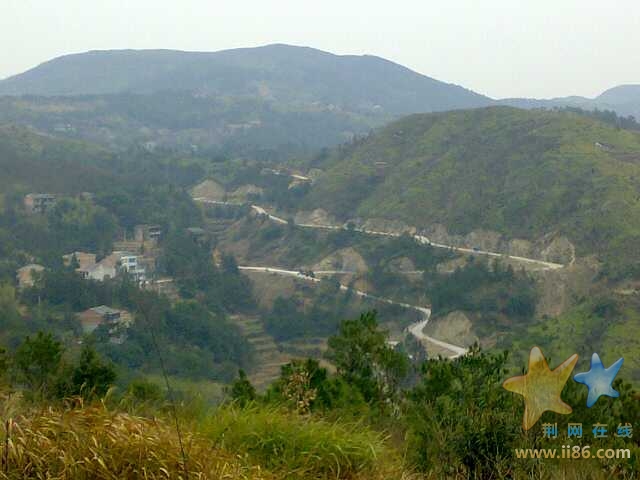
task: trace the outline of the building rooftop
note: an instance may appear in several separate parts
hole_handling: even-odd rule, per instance
[[[36,199],[55,199],[55,195],[54,194],[42,193],[30,193],[25,196]]]
[[[45,269],[45,267],[41,265],[37,264],[29,264],[27,265],[22,267],[17,270],[19,272],[29,271],[33,270],[37,271],[41,271]]]
[[[99,306],[88,309],[90,310],[101,315],[112,315],[119,314],[122,312],[119,310],[108,307],[104,305]]]
[[[62,256],[65,265],[69,265],[72,261],[74,256],[78,263],[78,270],[86,270],[92,267],[96,262],[96,254],[84,252],[76,251]]]
[[[138,254],[127,251],[117,251],[113,252],[113,255],[120,257],[135,257],[139,256]]]

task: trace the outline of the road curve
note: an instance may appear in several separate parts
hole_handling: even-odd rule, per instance
[[[491,257],[502,258],[535,265],[542,267],[545,270],[555,270],[563,268],[566,265],[541,260],[518,256],[511,256],[500,253],[472,248],[460,247],[433,242],[427,237],[422,235],[413,235],[413,238],[422,244],[438,248],[448,249],[462,253],[474,255],[483,255]],[[287,220],[269,213],[265,208],[257,205],[251,205],[251,209],[259,215],[263,215],[276,223],[283,224],[288,224]],[[296,226],[303,228],[309,228],[329,230],[350,230],[346,225],[322,225],[303,223],[295,223]],[[400,237],[401,234],[389,232],[385,232],[360,228],[353,228],[353,231],[370,235],[392,237]],[[204,197],[196,197],[194,201],[207,204],[241,206],[242,204],[238,203],[210,200]]]
[[[358,290],[353,290],[356,295],[376,301],[397,305],[418,311],[423,315],[423,319],[409,326],[407,330],[415,337],[420,340],[437,346],[451,352],[450,358],[456,358],[467,353],[466,348],[455,345],[428,336],[422,332],[431,317],[431,310],[427,308],[393,301],[385,298],[374,296]],[[483,255],[492,257],[503,258],[536,265],[546,270],[556,270],[564,267],[565,265],[526,257],[504,255],[500,253],[471,248],[460,247],[431,242],[428,237],[421,235],[413,235],[414,239],[422,244],[474,255]],[[242,266],[239,270],[269,273],[291,276],[315,282],[321,281],[302,272],[270,267]],[[287,220],[270,213],[263,207],[251,204],[251,208],[256,214],[264,216],[277,224],[289,224]],[[346,225],[322,225],[302,223],[295,223],[297,227],[330,230],[350,230]],[[207,199],[207,197],[196,197],[194,201],[207,204],[218,205],[241,206],[244,204]],[[359,228],[352,228],[357,232],[372,235],[390,237],[400,237],[402,234],[370,230]],[[330,274],[353,273],[344,271],[322,271],[317,274]],[[339,289],[347,291],[348,287],[341,284]]]
[[[431,310],[428,308],[395,301],[386,298],[373,295],[367,293],[356,289],[351,289],[355,295],[375,301],[400,306],[404,308],[419,312],[423,319],[410,325],[406,330],[419,340],[435,345],[452,353],[446,357],[453,359],[465,354],[467,350],[466,348],[448,343],[428,336],[423,331],[431,316]],[[276,267],[252,266],[238,266],[239,271],[247,271],[263,273],[268,273],[294,277],[317,283],[322,280],[314,277],[298,271],[289,270]],[[340,289],[345,291],[350,288],[340,283]],[[335,273],[352,273],[350,272],[337,272]]]

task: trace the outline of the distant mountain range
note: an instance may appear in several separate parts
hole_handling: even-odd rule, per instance
[[[567,106],[615,110],[619,115],[640,117],[640,85],[615,87],[594,99],[571,97],[547,100],[525,99],[492,99],[457,85],[441,82],[384,59],[373,56],[336,55],[311,48],[278,44],[255,48],[235,49],[209,53],[162,50],[130,50],[96,51],[59,57],[18,75],[0,81],[0,122],[25,125],[53,135],[93,141],[115,150],[140,145],[165,147],[185,151],[208,149],[269,155],[281,158],[283,153],[335,145],[371,131],[407,114],[467,109],[497,105],[508,105],[523,108],[550,108]]]
[[[502,99],[498,103],[523,108],[546,108],[563,107],[568,106],[589,109],[611,110],[622,116],[633,116],[640,120],[640,85],[621,85],[608,90],[593,99],[579,96],[573,96],[550,99],[528,99],[522,98]]]
[[[95,95],[130,93],[146,94],[167,91],[189,91],[204,96],[252,96],[288,104],[312,104],[318,102],[349,110],[378,111],[399,115],[427,111],[438,111],[489,105],[491,99],[458,86],[441,82],[384,59],[373,56],[336,55],[310,48],[276,44],[262,47],[228,50],[210,53],[155,50],[94,51],[60,57],[40,65],[28,71],[0,82],[0,95],[42,95],[46,96]]]

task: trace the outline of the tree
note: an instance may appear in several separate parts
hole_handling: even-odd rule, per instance
[[[374,311],[361,314],[357,320],[346,320],[341,323],[338,334],[329,338],[327,355],[336,366],[338,374],[348,383],[358,388],[367,402],[379,402],[392,399],[397,396],[399,383],[408,374],[409,362],[405,355],[394,350],[387,344],[387,332],[379,328],[377,321],[377,313]]]
[[[78,246],[100,253],[107,253],[111,248],[112,240],[115,235],[117,227],[116,220],[113,215],[103,208],[95,205],[91,202],[74,199],[64,198],[58,202],[56,206],[48,215],[48,221],[52,236],[59,247],[65,250]]]
[[[513,397],[500,386],[506,375],[507,354],[489,354],[481,352],[476,344],[466,356],[452,360],[430,360],[424,363],[422,382],[409,392],[406,413],[410,459],[418,468],[428,471],[439,467],[443,477],[492,478],[510,461],[520,424],[514,410]]]
[[[10,331],[21,327],[21,323],[20,314],[18,308],[18,303],[15,296],[15,290],[10,284],[0,284],[0,325],[4,331]]]
[[[238,377],[233,382],[230,388],[230,394],[232,399],[242,407],[255,400],[257,396],[255,389],[249,380],[244,370],[240,369],[238,372]]]
[[[303,414],[319,411],[327,413],[331,411],[338,412],[342,415],[353,416],[364,415],[368,408],[359,390],[346,382],[343,378],[329,375],[327,369],[322,367],[316,359],[307,358],[306,360],[297,359],[281,367],[281,377],[270,386],[265,396],[267,401],[279,404],[283,403],[292,407],[299,413]]]
[[[38,332],[35,338],[27,336],[23,343],[19,346],[15,354],[14,361],[19,377],[33,393],[37,396],[45,397],[51,394],[50,387],[53,383],[60,368],[62,355],[64,351],[63,346],[49,333]]]
[[[59,392],[61,396],[79,395],[85,398],[103,397],[114,382],[116,378],[116,372],[112,365],[102,361],[93,347],[89,345],[84,345],[77,363],[71,370],[68,378],[63,378],[61,388]]]
[[[222,271],[225,273],[234,275],[239,273],[239,271],[236,259],[232,255],[228,254],[224,254],[222,257]]]

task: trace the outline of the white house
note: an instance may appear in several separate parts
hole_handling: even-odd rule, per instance
[[[127,273],[136,283],[144,283],[146,280],[146,271],[144,267],[139,264],[137,255],[127,252],[114,252],[114,255],[118,255],[119,259],[116,265],[116,268],[119,273]]]
[[[116,271],[115,267],[101,262],[98,263],[84,269],[78,269],[77,271],[82,275],[84,279],[88,279],[100,281],[104,281],[108,279],[116,277]]]
[[[139,257],[129,252],[120,251],[116,251],[93,265],[89,264],[76,270],[85,278],[93,280],[102,281],[115,277],[119,274],[128,274],[136,283],[144,283],[146,280],[146,270],[139,262]]]

